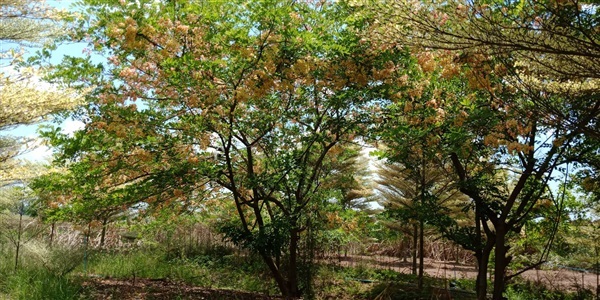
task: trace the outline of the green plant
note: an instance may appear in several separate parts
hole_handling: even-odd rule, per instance
[[[199,252],[193,257],[172,257],[169,252],[159,248],[145,248],[127,252],[98,253],[91,259],[88,272],[102,276],[121,279],[140,278],[167,279],[181,281],[194,285],[213,288],[241,290],[271,294],[276,293],[276,287],[268,275],[268,271],[258,258],[252,256],[240,257],[233,255],[223,255],[214,249],[208,249],[204,252]]]
[[[594,294],[591,290],[585,289],[579,289],[576,291],[565,291],[547,288],[546,286],[529,282],[521,282],[509,286],[504,295],[511,300],[526,300],[533,299],[556,300],[589,300],[594,299]]]
[[[47,268],[41,265],[30,264],[26,264],[21,267],[15,272],[12,267],[12,264],[7,263],[7,257],[10,262],[10,256],[1,256],[2,264],[0,264],[0,294],[4,294],[9,299],[39,300],[46,299],[50,300],[59,299],[79,299],[79,296],[82,291],[80,280],[63,274],[63,272]]]

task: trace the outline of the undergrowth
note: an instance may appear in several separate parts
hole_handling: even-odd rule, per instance
[[[152,249],[140,249],[135,251],[125,252],[112,252],[98,253],[91,257],[87,269],[87,273],[102,277],[124,279],[142,278],[155,279],[165,279],[184,282],[191,285],[220,289],[232,289],[273,295],[278,293],[277,287],[270,277],[269,273],[260,260],[252,256],[237,256],[218,249],[208,249],[203,252],[196,252],[191,255],[180,255],[167,251]]]
[[[519,282],[509,285],[505,292],[505,296],[510,300],[528,300],[533,299],[556,300],[587,300],[596,299],[594,292],[588,289],[579,288],[575,291],[567,291],[556,289],[548,288],[543,285],[528,281],[519,281]]]
[[[259,293],[267,295],[278,295],[278,290],[267,269],[258,257],[245,254],[234,254],[230,249],[217,247],[189,251],[173,250],[157,248],[141,248],[122,252],[108,251],[89,253],[84,264],[82,251],[68,251],[57,247],[41,253],[23,251],[17,271],[14,270],[14,254],[9,251],[0,252],[0,299],[46,300],[55,299],[67,300],[72,299],[85,299],[93,293],[93,286],[82,284],[86,276],[132,280],[137,278],[152,279],[164,279],[183,282],[187,284],[214,289],[226,289]],[[314,298],[319,299],[394,299],[398,300],[429,299],[449,294],[455,299],[474,299],[474,280],[463,279],[451,281],[429,277],[425,277],[423,290],[416,287],[416,275],[404,274],[391,270],[371,268],[365,265],[359,265],[355,267],[343,267],[327,264],[314,264]],[[541,299],[556,300],[575,300],[594,299],[593,291],[582,289],[576,292],[566,292],[547,288],[542,285],[526,282],[518,282],[508,286],[505,296],[511,300]],[[468,291],[459,295],[450,286]]]
[[[19,262],[16,269],[14,263],[15,255],[14,251],[3,249],[0,254],[0,299],[31,300],[49,300],[62,299],[60,300],[78,299],[83,289],[79,278],[69,276],[70,271],[78,264],[79,252],[74,250],[68,252],[60,248],[53,250],[49,249],[33,244],[33,247],[24,247],[21,252]]]

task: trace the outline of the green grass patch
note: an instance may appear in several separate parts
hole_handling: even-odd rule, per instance
[[[73,299],[79,299],[79,296],[82,291],[80,280],[66,276],[56,274],[42,268],[37,269],[29,268],[22,268],[16,272],[12,272],[4,275],[0,285],[1,292],[8,299],[39,300],[49,300],[62,299],[66,300]]]
[[[79,250],[68,250],[57,247],[53,249],[47,247],[42,243],[30,243],[21,249],[18,266],[15,271],[15,256],[14,249],[7,247],[0,250],[0,299],[22,299],[26,300],[51,299],[79,299],[82,289],[80,280],[69,275],[70,271],[78,264],[80,254]]]
[[[374,299],[380,296],[384,299],[430,299],[432,294],[432,287],[444,287],[446,281],[430,277],[425,277],[424,282],[425,290],[419,291],[416,286],[417,278],[415,275],[400,273],[396,271],[385,269],[372,268],[360,265],[356,267],[341,267],[333,265],[321,265],[318,270],[315,280],[315,287],[317,298],[322,299],[326,298],[345,299]]]
[[[217,289],[231,289],[268,294],[277,294],[278,290],[269,273],[260,260],[254,257],[227,255],[213,251],[207,251],[203,253],[194,253],[194,255],[180,256],[154,249],[142,249],[128,252],[97,253],[90,257],[86,273],[106,277],[124,279],[138,278],[159,279],[165,279],[185,282],[192,285]],[[77,271],[83,272],[83,268]]]
[[[505,292],[506,297],[511,300],[525,300],[534,299],[557,300],[588,300],[595,299],[595,295],[593,291],[588,289],[579,289],[576,291],[564,291],[556,289],[550,289],[541,284],[527,281],[519,281],[521,282],[514,283],[508,286]]]

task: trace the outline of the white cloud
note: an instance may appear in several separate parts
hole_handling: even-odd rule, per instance
[[[51,160],[53,153],[52,149],[44,144],[43,140],[38,136],[36,131],[37,125],[29,125],[27,126],[21,126],[9,132],[11,135],[27,137],[34,140],[33,144],[29,145],[30,150],[16,158],[35,162],[42,162]],[[61,132],[65,134],[72,135],[76,131],[82,129],[85,123],[70,119],[61,124],[62,129]]]
[[[62,126],[62,133],[72,135],[75,131],[83,129],[85,125],[83,122],[75,120],[70,119],[63,122]]]
[[[30,150],[16,158],[26,160],[33,162],[46,162],[51,160],[52,156],[52,150],[48,146],[44,145],[41,139],[37,139],[31,146],[31,150]]]

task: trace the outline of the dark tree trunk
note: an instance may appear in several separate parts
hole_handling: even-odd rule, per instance
[[[103,220],[101,234],[101,238],[99,247],[102,248],[104,247],[105,242],[105,238],[107,227],[108,217],[104,218]]]
[[[596,270],[596,300],[599,300],[600,298],[600,271],[598,268],[598,244],[595,245],[594,249],[596,252],[596,265],[594,266]]]
[[[275,262],[272,256],[263,251],[260,251],[260,256],[268,267],[282,295],[286,299],[296,299],[301,297],[302,292],[299,288],[298,271],[298,244],[300,239],[298,229],[290,229],[290,242],[288,250],[289,250],[288,265],[286,266],[287,272],[283,271]]]
[[[407,261],[407,251],[406,251],[409,246],[407,241],[406,241],[404,237],[401,241],[401,251],[400,255],[402,256],[402,262],[406,263]]]
[[[259,249],[257,250],[263,261],[269,269],[279,289],[282,296],[286,299],[294,299],[299,297],[297,274],[297,250],[299,237],[298,234],[298,229],[292,226],[289,250],[290,248],[290,255],[288,258],[289,265],[287,266],[288,272],[282,271],[281,266],[279,263],[280,256],[275,254],[275,257],[265,249]],[[236,198],[236,207],[242,223],[242,227],[248,234],[250,231],[242,208],[242,204]],[[259,228],[264,225],[261,218],[261,213],[257,206],[250,206],[254,209]],[[289,275],[287,280],[285,274]]]
[[[287,282],[283,276],[280,270],[276,264],[274,262],[271,256],[270,256],[263,251],[260,251],[260,255],[263,260],[268,267],[271,272],[282,295],[282,296],[287,297],[290,295]]]
[[[507,257],[508,247],[505,243],[506,239],[506,230],[504,226],[496,226],[495,255],[495,261],[494,265],[495,269],[494,274],[494,283],[493,300],[504,300],[503,294],[505,287],[505,276],[507,266],[510,262],[510,258]]]
[[[418,237],[418,225],[414,223],[413,228],[413,236],[412,255],[412,274],[415,275],[417,274],[417,257]]]
[[[423,286],[424,266],[424,224],[423,220],[420,220],[419,229],[419,263],[418,284],[418,290],[422,290]]]
[[[419,218],[419,264],[418,285],[418,289],[423,290],[424,262],[424,212],[420,211],[425,207],[426,179],[426,166],[425,153],[423,150],[421,160],[421,172],[420,193],[420,197],[419,214],[418,212]],[[426,149],[424,139],[422,142],[422,149]]]
[[[475,208],[476,226],[476,243],[480,248],[475,251],[475,256],[477,260],[478,266],[478,272],[476,280],[476,292],[478,300],[487,300],[487,280],[488,266],[491,253],[494,247],[495,241],[492,236],[488,236],[484,243],[482,236],[484,231],[482,227],[484,227],[482,223],[486,221],[481,217],[481,208],[477,204]]]
[[[476,256],[477,261],[478,265],[478,272],[476,280],[476,292],[478,300],[487,300],[487,281],[488,265],[490,257],[491,252],[494,246],[494,241],[489,240],[481,250]]]

